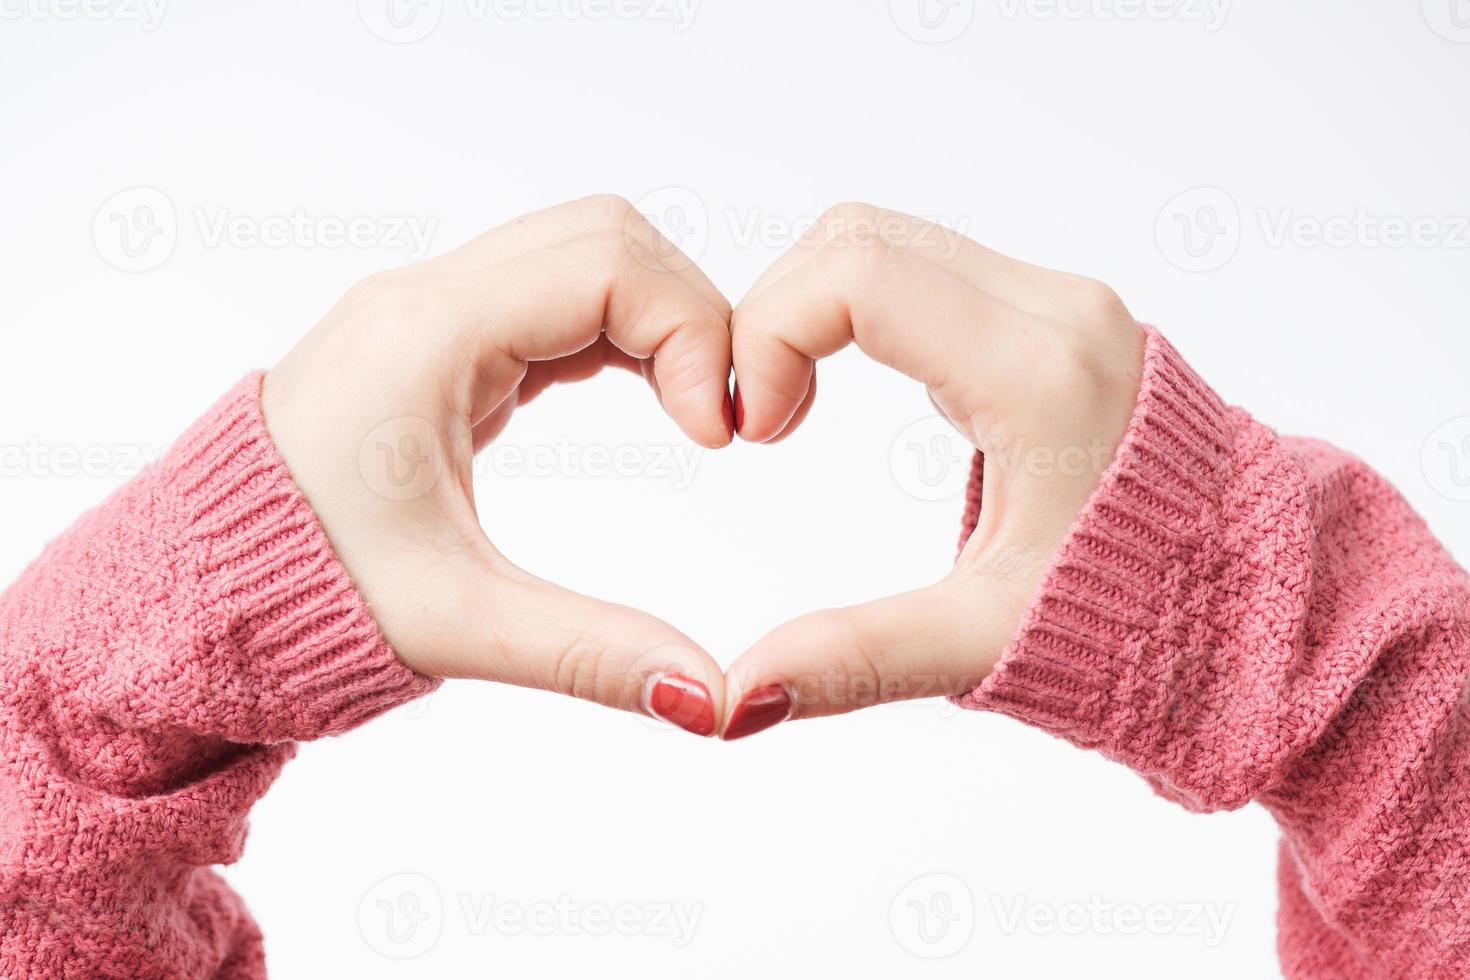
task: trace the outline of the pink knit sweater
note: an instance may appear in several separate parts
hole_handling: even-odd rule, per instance
[[[1470,583],[1399,496],[1365,465],[1321,443],[1285,439],[1220,401],[1151,330],[1141,394],[1124,446],[1062,546],[1000,666],[962,704],[1002,711],[1134,767],[1165,796],[1201,811],[1261,802],[1281,823],[1279,952],[1288,978],[1462,977],[1469,975],[1470,732],[1462,702],[1470,650]],[[234,861],[243,847],[246,815],[301,740],[342,732],[433,686],[396,661],[271,444],[259,412],[259,376],[240,384],[185,435],[166,460],[114,496],[46,550],[0,600],[4,649],[0,737],[0,976],[255,978],[265,974],[259,931],[209,866]],[[967,534],[979,513],[978,467],[966,515]]]
[[[255,978],[265,976],[261,937],[241,902],[210,868],[239,859],[249,810],[293,754],[295,741],[340,733],[433,686],[403,666],[389,649],[271,443],[259,409],[260,375],[239,384],[183,437],[161,464],[130,483],[51,545],[0,599],[0,768],[0,978]]]

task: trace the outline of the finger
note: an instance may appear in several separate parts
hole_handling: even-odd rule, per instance
[[[455,597],[455,602],[434,607],[444,621],[436,633],[442,640],[431,671],[438,676],[483,679],[566,694],[610,707],[650,715],[705,737],[716,732],[723,720],[724,683],[721,668],[705,650],[676,628],[649,614],[575,593],[532,576],[500,557],[456,563],[457,574],[440,576],[444,593]]]
[[[528,363],[523,379],[512,395],[506,398],[486,417],[473,425],[473,444],[475,452],[479,452],[505,429],[515,409],[531,401],[551,385],[581,381],[596,375],[605,367],[613,367],[642,374],[641,366],[645,363],[629,356],[610,344],[604,335],[587,348],[567,357],[546,361],[536,361]]]
[[[521,405],[527,404],[552,385],[584,381],[598,374],[606,367],[614,367],[642,375],[643,362],[622,351],[608,341],[605,335],[587,347],[568,357],[545,361],[532,361],[527,366],[527,371],[517,393],[517,402]]]
[[[524,215],[479,236],[436,260],[459,271],[476,270],[482,271],[534,251],[539,251],[571,239],[604,232],[627,235],[634,244],[658,257],[659,264],[705,299],[711,308],[728,322],[731,309],[730,303],[694,262],[660,232],[628,200],[613,194],[597,194]]]
[[[935,586],[850,607],[820,611],[797,618],[768,633],[730,666],[726,674],[726,726],[721,736],[728,740],[743,738],[787,719],[826,716],[899,700],[958,695],[974,689],[996,664],[1010,635],[1006,623],[1014,623],[1016,602],[1006,589],[964,591],[948,579]]]
[[[475,421],[487,414],[524,380],[529,362],[568,357],[594,343],[603,333],[622,353],[651,361],[663,407],[690,437],[709,448],[727,444],[731,436],[728,420],[729,335],[726,323],[700,296],[618,233],[602,232],[552,246],[540,252],[504,263],[491,275],[470,274],[457,277],[444,291],[459,303],[458,320],[464,324],[476,384],[471,399]]]
[[[817,390],[817,375],[814,369],[806,394],[802,402],[781,430],[776,435],[764,440],[765,444],[775,444],[781,442],[793,433],[802,423],[809,413],[815,401]]]
[[[1024,377],[1028,358],[1042,353],[1022,328],[1026,316],[942,266],[904,249],[879,244],[868,248],[825,248],[736,308],[732,324],[732,346],[735,371],[743,402],[742,438],[762,443],[785,430],[810,390],[815,360],[829,356],[855,340],[867,355],[941,392],[953,378],[963,379],[960,401],[971,402],[993,382]],[[965,411],[982,408],[978,402]]]
[[[472,442],[473,452],[477,453],[492,442],[505,430],[519,402],[518,393],[512,393],[512,395],[503,400],[490,414],[479,421],[472,428]]]
[[[508,643],[489,655],[494,680],[570,695],[610,707],[656,716],[704,737],[718,731],[723,719],[723,674],[718,663],[695,642],[670,625],[641,611],[596,600],[538,580],[514,584],[502,580],[486,596],[485,613]]]
[[[1004,301],[1026,310],[1048,308],[1048,299],[1056,293],[1059,279],[1073,278],[1062,273],[1020,261],[983,246],[959,232],[927,220],[868,204],[852,202],[831,207],[803,234],[796,244],[767,269],[748,290],[745,299],[750,300],[824,249],[841,248],[902,247],[942,265]]]

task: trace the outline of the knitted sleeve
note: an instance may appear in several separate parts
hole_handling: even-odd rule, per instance
[[[160,464],[136,478],[54,541],[0,599],[0,977],[263,977],[259,934],[241,903],[209,868],[240,857],[249,809],[293,753],[292,741],[339,733],[433,686],[396,660],[271,443],[259,407],[261,376],[244,380],[185,434]]]
[[[1141,393],[1123,445],[1055,556],[1018,632],[991,676],[960,703],[1006,713],[1134,768],[1166,796],[1196,811],[1234,808],[1258,800],[1281,825],[1279,951],[1288,978],[1470,977],[1470,721],[1465,696],[1470,659],[1470,582],[1396,491],[1359,460],[1320,442],[1284,438],[1219,399],[1150,327]],[[971,489],[966,535],[976,524],[979,465]]]

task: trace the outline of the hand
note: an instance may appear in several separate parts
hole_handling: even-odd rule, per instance
[[[724,677],[710,656],[681,632],[649,615],[575,594],[530,575],[502,556],[480,529],[472,491],[472,456],[503,429],[514,410],[552,384],[589,378],[608,364],[642,372],[683,432],[706,448],[729,444],[734,426],[729,396],[729,304],[708,279],[622,199],[602,195],[525,216],[440,257],[404,269],[375,275],[351,289],[265,379],[263,409],[277,447],[402,662],[427,676],[479,678],[558,691],[628,710],[653,712],[702,735],[717,729]]]
[[[732,338],[740,436],[758,443],[784,437],[802,421],[814,397],[814,362],[855,342],[869,356],[924,384],[937,408],[984,456],[982,501],[978,525],[948,577],[931,587],[849,608],[823,611],[793,620],[763,637],[727,670],[727,739],[746,736],[785,719],[833,714],[887,700],[967,693],[988,674],[1013,636],[1053,554],[1114,456],[1131,416],[1141,375],[1144,336],[1114,292],[1094,281],[1023,264],[925,221],[864,205],[841,205],[830,212],[760,278],[733,313]]]

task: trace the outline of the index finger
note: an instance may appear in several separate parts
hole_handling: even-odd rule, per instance
[[[1026,330],[1027,312],[1005,297],[1017,290],[1017,276],[994,273],[995,291],[975,282],[974,258],[930,254],[928,242],[916,248],[902,240],[878,234],[864,237],[830,239],[787,262],[736,307],[732,320],[732,353],[743,409],[740,436],[761,443],[784,432],[808,395],[816,362],[855,341],[864,353],[964,405],[967,413],[985,411],[981,393],[1008,379],[1045,351],[1041,333]]]

